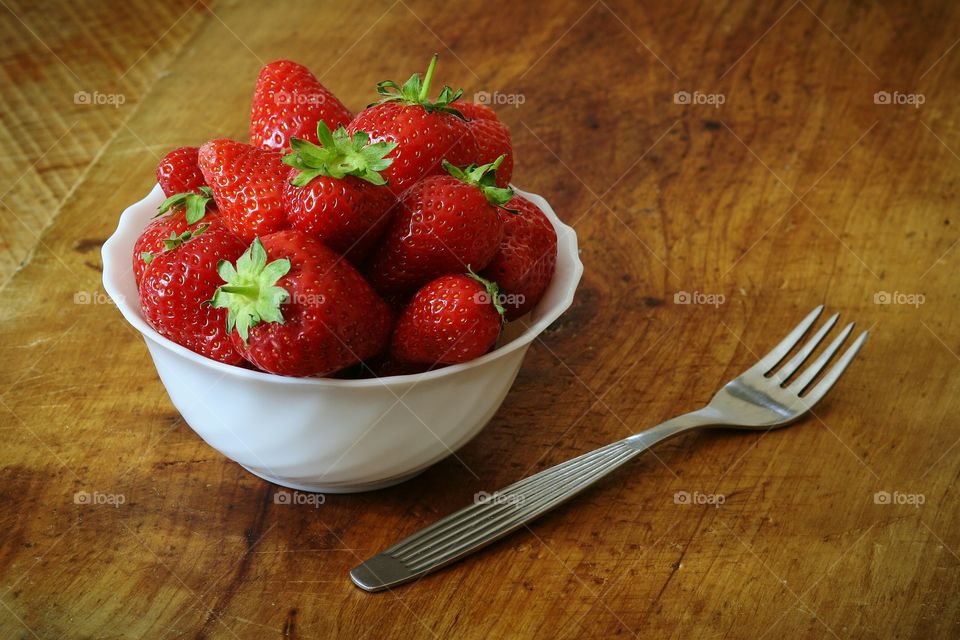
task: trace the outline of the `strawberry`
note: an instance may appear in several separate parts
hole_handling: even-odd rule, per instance
[[[557,255],[557,236],[554,228],[543,212],[535,204],[520,196],[514,196],[504,207],[512,212],[502,215],[504,232],[497,254],[481,274],[496,281],[505,295],[506,319],[512,320],[520,317],[532,309],[540,300],[554,273]]]
[[[171,196],[178,193],[197,192],[206,184],[202,173],[197,165],[198,147],[180,147],[166,154],[157,167],[156,172],[157,180],[166,196]]]
[[[284,162],[292,167],[284,193],[284,206],[289,223],[295,228],[317,238],[336,251],[356,262],[365,258],[388,225],[395,199],[379,172],[388,167],[394,160],[384,157],[396,144],[384,142],[369,145],[366,133],[359,131],[350,136],[342,126],[333,133],[320,121],[316,134],[321,146],[296,138],[290,139],[294,152],[284,158]]]
[[[459,101],[456,107],[459,112],[470,121],[480,119],[499,121],[495,111],[490,107],[484,104]]]
[[[388,340],[392,319],[387,305],[351,265],[322,243],[298,230],[291,229],[271,234],[255,241],[234,264],[221,262],[218,271],[225,284],[218,288],[212,300],[213,307],[227,310],[227,327],[235,346],[249,362],[268,372],[293,376],[325,376],[381,352]]]
[[[263,149],[281,151],[287,149],[290,138],[297,137],[316,143],[315,133],[318,122],[322,122],[332,129],[350,122],[352,114],[330,91],[326,89],[306,67],[288,60],[279,60],[265,65],[260,72],[254,93],[251,110],[250,139],[252,145]]]
[[[427,177],[402,196],[390,227],[367,266],[367,274],[374,287],[384,295],[400,294],[412,291],[440,275],[465,271],[468,267],[478,270],[486,267],[497,251],[503,228],[497,209],[512,197],[513,191],[494,186],[494,173],[502,158],[493,163],[479,167],[471,166],[461,169],[444,162],[448,175]]]
[[[441,162],[445,159],[456,165],[469,164],[476,154],[475,143],[464,119],[453,104],[462,94],[462,90],[453,91],[450,87],[444,86],[435,102],[430,102],[428,96],[437,58],[435,54],[422,81],[419,73],[413,75],[402,87],[391,81],[380,82],[377,90],[384,98],[359,113],[348,126],[349,132],[365,131],[373,143],[388,142],[398,145],[390,155],[395,161],[383,171],[393,193],[399,195],[424,177],[443,173]]]
[[[209,187],[199,187],[199,193],[182,193],[171,196],[162,203],[158,209],[158,213],[141,234],[134,246],[133,265],[136,282],[139,286],[143,271],[155,253],[170,247],[170,242],[178,240],[185,233],[195,230],[198,222],[206,215],[216,215],[207,210],[212,197]]]
[[[230,232],[217,217],[212,217],[192,231],[188,231],[170,239],[165,250],[153,256],[144,270],[140,284],[140,308],[148,323],[162,335],[194,352],[225,363],[236,364],[242,361],[226,330],[226,312],[208,304],[218,285],[217,266],[219,261],[236,259],[244,250],[245,244]]]
[[[199,165],[211,190],[218,209],[227,227],[243,240],[250,242],[257,236],[271,233],[286,228],[287,224],[283,208],[282,198],[285,180],[289,172],[279,153],[260,149],[227,139],[217,139],[206,143],[199,150]]]
[[[465,362],[483,355],[493,347],[500,333],[503,309],[498,305],[499,292],[495,284],[471,273],[441,276],[419,289],[398,317],[390,342],[391,355],[405,362],[428,364],[453,364]]]
[[[469,129],[474,138],[476,145],[476,152],[470,162],[477,164],[484,164],[492,162],[501,156],[505,157],[496,172],[496,184],[501,187],[507,186],[512,178],[513,170],[513,151],[510,133],[507,127],[495,119],[476,119],[468,122]]]

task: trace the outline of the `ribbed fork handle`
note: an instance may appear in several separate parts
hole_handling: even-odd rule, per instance
[[[453,562],[506,535],[581,492],[651,446],[686,430],[711,423],[701,415],[694,413],[678,417],[641,433],[600,448],[549,468],[491,494],[478,494],[474,504],[452,514],[421,530],[354,568],[350,574],[354,584],[368,591],[377,591],[409,581]]]

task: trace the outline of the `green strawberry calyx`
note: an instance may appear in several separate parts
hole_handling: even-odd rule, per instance
[[[291,265],[289,259],[283,258],[268,263],[266,252],[259,238],[256,238],[249,248],[237,259],[236,266],[225,260],[220,261],[216,270],[225,283],[218,288],[209,302],[214,308],[227,308],[227,325],[228,335],[235,328],[246,345],[249,329],[263,322],[284,322],[280,307],[291,298],[287,290],[276,285],[277,281],[288,273]]]
[[[512,211],[503,206],[513,197],[514,193],[511,188],[501,188],[496,186],[496,171],[506,156],[501,154],[494,162],[478,166],[474,164],[462,168],[454,165],[446,160],[441,161],[444,169],[452,176],[468,184],[478,187],[491,205]]]
[[[207,204],[214,198],[211,190],[207,185],[199,188],[200,193],[190,192],[179,193],[169,197],[158,207],[158,212],[155,217],[162,215],[175,208],[186,207],[185,216],[188,224],[194,224],[204,217],[207,208]]]
[[[486,292],[485,298],[489,298],[489,300],[478,300],[478,302],[491,303],[495,308],[503,321],[505,317],[505,309],[502,304],[501,297],[501,290],[499,286],[496,282],[483,278],[474,272],[468,264],[466,275],[483,286]]]
[[[465,116],[452,105],[457,100],[462,96],[463,90],[459,88],[455,91],[448,86],[444,85],[435,101],[430,101],[429,96],[430,87],[439,55],[435,53],[432,58],[424,78],[418,73],[414,73],[402,86],[393,81],[383,81],[377,84],[377,91],[383,98],[369,106],[391,102],[399,102],[409,105],[420,105],[429,113],[433,111],[440,111],[450,113],[466,121]]]
[[[387,182],[379,172],[390,166],[395,159],[384,157],[396,148],[397,142],[379,142],[371,144],[367,132],[357,131],[351,136],[341,124],[333,133],[323,121],[317,123],[318,146],[304,139],[294,138],[290,141],[292,152],[283,158],[283,162],[300,171],[291,181],[294,186],[303,187],[319,175],[341,179],[348,175],[354,176],[378,186]]]
[[[189,240],[201,234],[209,228],[210,224],[203,224],[192,230],[185,231],[178,235],[174,232],[171,232],[170,237],[163,240],[164,247],[159,253],[141,252],[140,257],[146,264],[150,264],[155,257],[161,253],[173,250],[187,242]]]

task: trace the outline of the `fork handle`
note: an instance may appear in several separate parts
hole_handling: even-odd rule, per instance
[[[378,591],[410,581],[458,560],[508,534],[576,495],[655,444],[685,431],[711,423],[699,413],[694,412],[670,420],[645,431],[563,462],[490,494],[476,493],[474,504],[460,510],[419,531],[359,565],[350,572],[351,579],[359,587],[368,591]]]

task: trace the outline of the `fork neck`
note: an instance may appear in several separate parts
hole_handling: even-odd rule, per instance
[[[718,417],[706,408],[675,417],[646,430],[628,437],[623,442],[639,450],[644,450],[660,442],[676,436],[687,431],[718,423]]]

